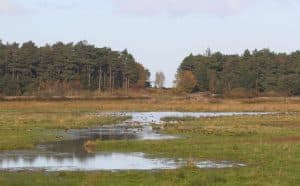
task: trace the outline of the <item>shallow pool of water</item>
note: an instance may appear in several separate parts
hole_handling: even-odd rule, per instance
[[[183,160],[176,160],[164,158],[151,158],[142,153],[103,153],[87,154],[81,157],[75,154],[63,153],[57,153],[13,152],[5,153],[0,155],[0,170],[15,171],[27,170],[34,171],[38,170],[49,171],[111,171],[134,170],[156,170],[177,169],[188,164]],[[246,165],[242,164],[227,161],[217,162],[211,161],[200,161],[194,165],[201,169],[208,168],[225,168],[242,167]]]
[[[123,124],[105,126],[97,128],[83,129],[77,129],[69,130],[67,133],[71,138],[76,139],[103,140],[101,141],[114,140],[157,140],[174,139],[177,137],[175,136],[168,135],[166,134],[162,134],[152,129],[152,125],[146,124],[141,123],[137,124],[131,121],[127,121],[126,123],[121,123]],[[135,127],[131,127],[134,125],[139,125]]]
[[[187,165],[187,161],[183,159],[178,160],[163,158],[154,158],[142,153],[116,153],[94,152],[84,147],[84,143],[89,140],[157,140],[174,139],[176,136],[161,134],[153,130],[151,124],[158,124],[162,123],[161,118],[166,117],[215,117],[224,116],[247,115],[256,115],[273,114],[271,113],[243,112],[201,112],[197,113],[193,112],[128,112],[124,113],[97,113],[98,116],[107,114],[112,115],[127,115],[132,116],[132,119],[115,125],[110,125],[86,129],[69,130],[64,132],[66,136],[69,136],[69,140],[65,140],[40,144],[37,147],[35,151],[18,151],[0,152],[0,170],[7,170],[11,171],[24,170],[66,171],[86,171],[105,170],[103,171],[142,170],[175,169]],[[217,162],[208,160],[195,162],[195,166],[199,168],[223,168],[242,167],[246,165],[228,161],[223,161]]]
[[[107,114],[114,115],[124,115],[133,117],[130,121],[139,123],[143,123],[147,124],[151,123],[158,124],[162,123],[161,118],[168,117],[194,117],[198,118],[205,117],[215,117],[234,116],[238,116],[249,115],[247,116],[255,115],[259,115],[274,114],[271,112],[122,112],[117,112],[115,113],[109,113]]]
[[[130,170],[145,170],[168,169],[176,169],[179,165],[173,160],[168,159],[152,158],[148,158],[142,153],[105,153],[87,154],[81,157],[74,154],[66,154],[44,153],[46,154],[38,153],[30,153],[21,152],[14,154],[8,154],[4,157],[0,157],[0,169],[5,170],[15,171],[20,170],[34,170],[57,171],[92,171],[101,170],[105,171]]]

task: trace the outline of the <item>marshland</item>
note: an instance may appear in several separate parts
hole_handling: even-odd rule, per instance
[[[4,101],[0,102],[1,151],[0,156],[0,185],[138,185],[142,184],[151,185],[199,185],[203,184],[224,185],[238,185],[242,184],[257,185],[296,185],[299,181],[299,138],[300,108],[298,98],[293,98],[255,99],[220,99],[217,103],[211,104],[209,100],[195,101],[180,99],[154,99],[149,99],[97,101],[72,100],[60,101]]]
[[[300,0],[114,0],[91,0],[87,1],[73,0],[0,0],[0,186],[156,186],[298,186],[300,182],[300,26]]]

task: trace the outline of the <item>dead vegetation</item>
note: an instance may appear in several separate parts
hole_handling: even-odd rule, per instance
[[[287,137],[283,137],[277,138],[279,137],[271,139],[270,142],[271,143],[289,143],[300,144],[300,136],[291,136]]]
[[[88,140],[88,141],[85,142],[83,146],[85,151],[89,153],[94,153],[96,150],[96,142]]]
[[[214,99],[204,98],[198,101],[161,96],[149,99],[122,99],[118,100],[107,98],[91,100],[93,99],[81,100],[60,100],[52,101],[43,100],[21,101],[0,101],[0,111],[11,110],[34,111],[55,111],[57,112],[74,110],[81,111],[123,111],[203,111],[207,112],[212,111],[235,111],[239,112],[246,111],[256,111],[289,112],[300,112],[299,98],[288,98],[260,99],[250,99],[252,100],[244,99]]]

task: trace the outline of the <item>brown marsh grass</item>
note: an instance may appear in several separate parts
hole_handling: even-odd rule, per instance
[[[223,99],[218,101],[207,98],[195,101],[196,100],[174,99],[169,99],[153,98],[148,100],[143,99],[123,100],[74,100],[52,101],[0,101],[0,111],[30,111],[46,112],[50,111],[54,112],[75,111],[147,111],[238,111],[262,111],[285,112],[300,112],[300,98],[283,98],[237,99]]]

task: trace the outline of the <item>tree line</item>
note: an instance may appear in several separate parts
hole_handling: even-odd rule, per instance
[[[144,87],[149,85],[148,81],[150,74],[148,70],[142,65],[136,61],[132,55],[125,50],[121,52],[112,50],[109,48],[98,48],[90,44],[85,41],[81,41],[77,43],[68,43],[58,42],[52,45],[47,45],[39,47],[32,41],[26,42],[22,44],[14,43],[3,43],[0,39],[0,94],[9,95],[30,95],[41,92],[46,92],[54,94],[77,90],[104,91],[111,91],[114,89],[127,89],[133,87]]]
[[[300,51],[293,52],[289,54],[285,53],[276,53],[269,50],[270,49],[255,50],[251,52],[247,50],[241,55],[226,55],[219,52],[213,53],[212,54],[209,48],[204,55],[190,55],[185,58],[179,67],[176,82],[177,88],[187,92],[204,91],[209,91],[214,94],[238,94],[251,96],[269,94],[300,95]]]

